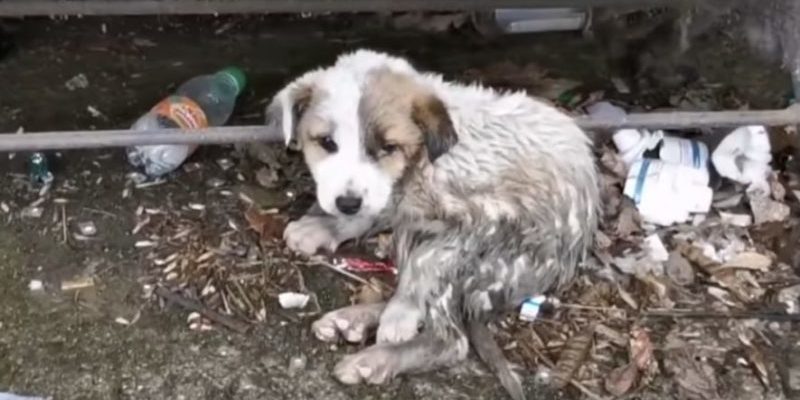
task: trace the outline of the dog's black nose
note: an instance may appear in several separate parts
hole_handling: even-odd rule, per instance
[[[336,207],[344,214],[348,215],[352,215],[357,213],[360,209],[362,204],[362,198],[358,197],[346,196],[338,196],[335,200]]]

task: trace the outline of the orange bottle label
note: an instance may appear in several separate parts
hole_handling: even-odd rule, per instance
[[[186,129],[200,129],[208,127],[208,121],[206,116],[201,107],[195,102],[187,97],[179,96],[171,96],[166,98],[156,105],[153,110],[158,116],[166,119],[175,124],[177,128]]]

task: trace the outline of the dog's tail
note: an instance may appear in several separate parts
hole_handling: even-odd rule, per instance
[[[520,380],[516,373],[512,371],[510,363],[503,354],[501,349],[495,340],[487,325],[476,320],[468,321],[468,329],[470,341],[472,345],[479,357],[498,378],[501,384],[513,400],[525,400],[525,394]]]

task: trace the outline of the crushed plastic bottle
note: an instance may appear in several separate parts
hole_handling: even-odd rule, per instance
[[[164,99],[134,123],[131,130],[144,130],[170,128],[179,128],[189,130],[224,125],[232,113],[237,98],[242,92],[246,83],[245,73],[235,67],[230,67],[213,74],[200,76],[190,79],[179,87],[174,94]],[[135,167],[144,171],[148,176],[156,178],[175,170],[195,151],[197,145],[152,145],[128,147],[126,151],[129,162]]]
[[[753,125],[740,127],[734,130],[723,139],[714,151],[711,158],[714,166],[721,176],[746,185],[751,188],[769,192],[769,184],[766,179],[771,171],[770,163],[772,159],[771,152],[771,145],[768,132],[764,126]]]

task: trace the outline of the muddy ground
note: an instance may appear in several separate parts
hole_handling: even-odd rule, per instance
[[[55,185],[41,206],[45,212],[39,218],[22,217],[20,211],[41,196],[26,176],[26,154],[0,157],[0,201],[9,208],[0,212],[0,391],[50,396],[56,399],[430,399],[491,399],[503,397],[494,380],[471,367],[403,379],[383,388],[345,387],[333,381],[328,372],[339,356],[356,348],[318,344],[307,329],[313,318],[278,309],[270,297],[265,320],[245,335],[218,327],[206,332],[188,330],[187,311],[143,299],[142,285],[152,273],[150,253],[133,245],[142,238],[131,233],[140,220],[137,208],[177,209],[194,222],[211,241],[233,221],[246,236],[242,214],[247,207],[238,194],[257,185],[253,166],[239,160],[231,147],[215,147],[198,150],[188,164],[194,167],[180,170],[159,186],[134,189],[126,177],[131,171],[120,150],[68,151],[54,156]],[[233,63],[245,69],[250,83],[236,110],[232,124],[260,124],[265,103],[276,89],[300,72],[333,59],[341,50],[367,46],[406,54],[420,66],[458,77],[467,70],[505,60],[521,63],[533,61],[563,77],[601,87],[609,85],[595,47],[576,34],[543,35],[486,40],[464,33],[437,35],[383,30],[363,21],[293,18],[143,18],[31,20],[13,24],[14,49],[0,61],[3,83],[0,98],[0,132],[125,127],[184,79]],[[776,105],[785,90],[786,77],[773,68],[727,48],[697,53],[704,77],[747,93],[755,106]],[[328,270],[303,264],[299,266],[309,290],[316,292],[325,311],[347,303],[346,280]],[[95,286],[75,292],[54,290],[62,282],[92,276]],[[87,240],[75,237],[79,222],[94,221],[98,234]],[[558,397],[534,384],[532,371],[525,380],[537,398]],[[69,90],[64,83],[80,73],[88,79],[88,87]],[[307,367],[298,371],[288,369],[292,357],[306,356]],[[300,176],[281,176],[283,182],[301,193],[308,188],[293,181]],[[269,204],[287,188],[259,192]],[[230,158],[236,165],[227,171],[217,164],[220,158]],[[43,281],[44,291],[30,290],[32,280]],[[203,212],[191,209],[190,203],[205,204]],[[224,183],[208,185],[213,178]]]

